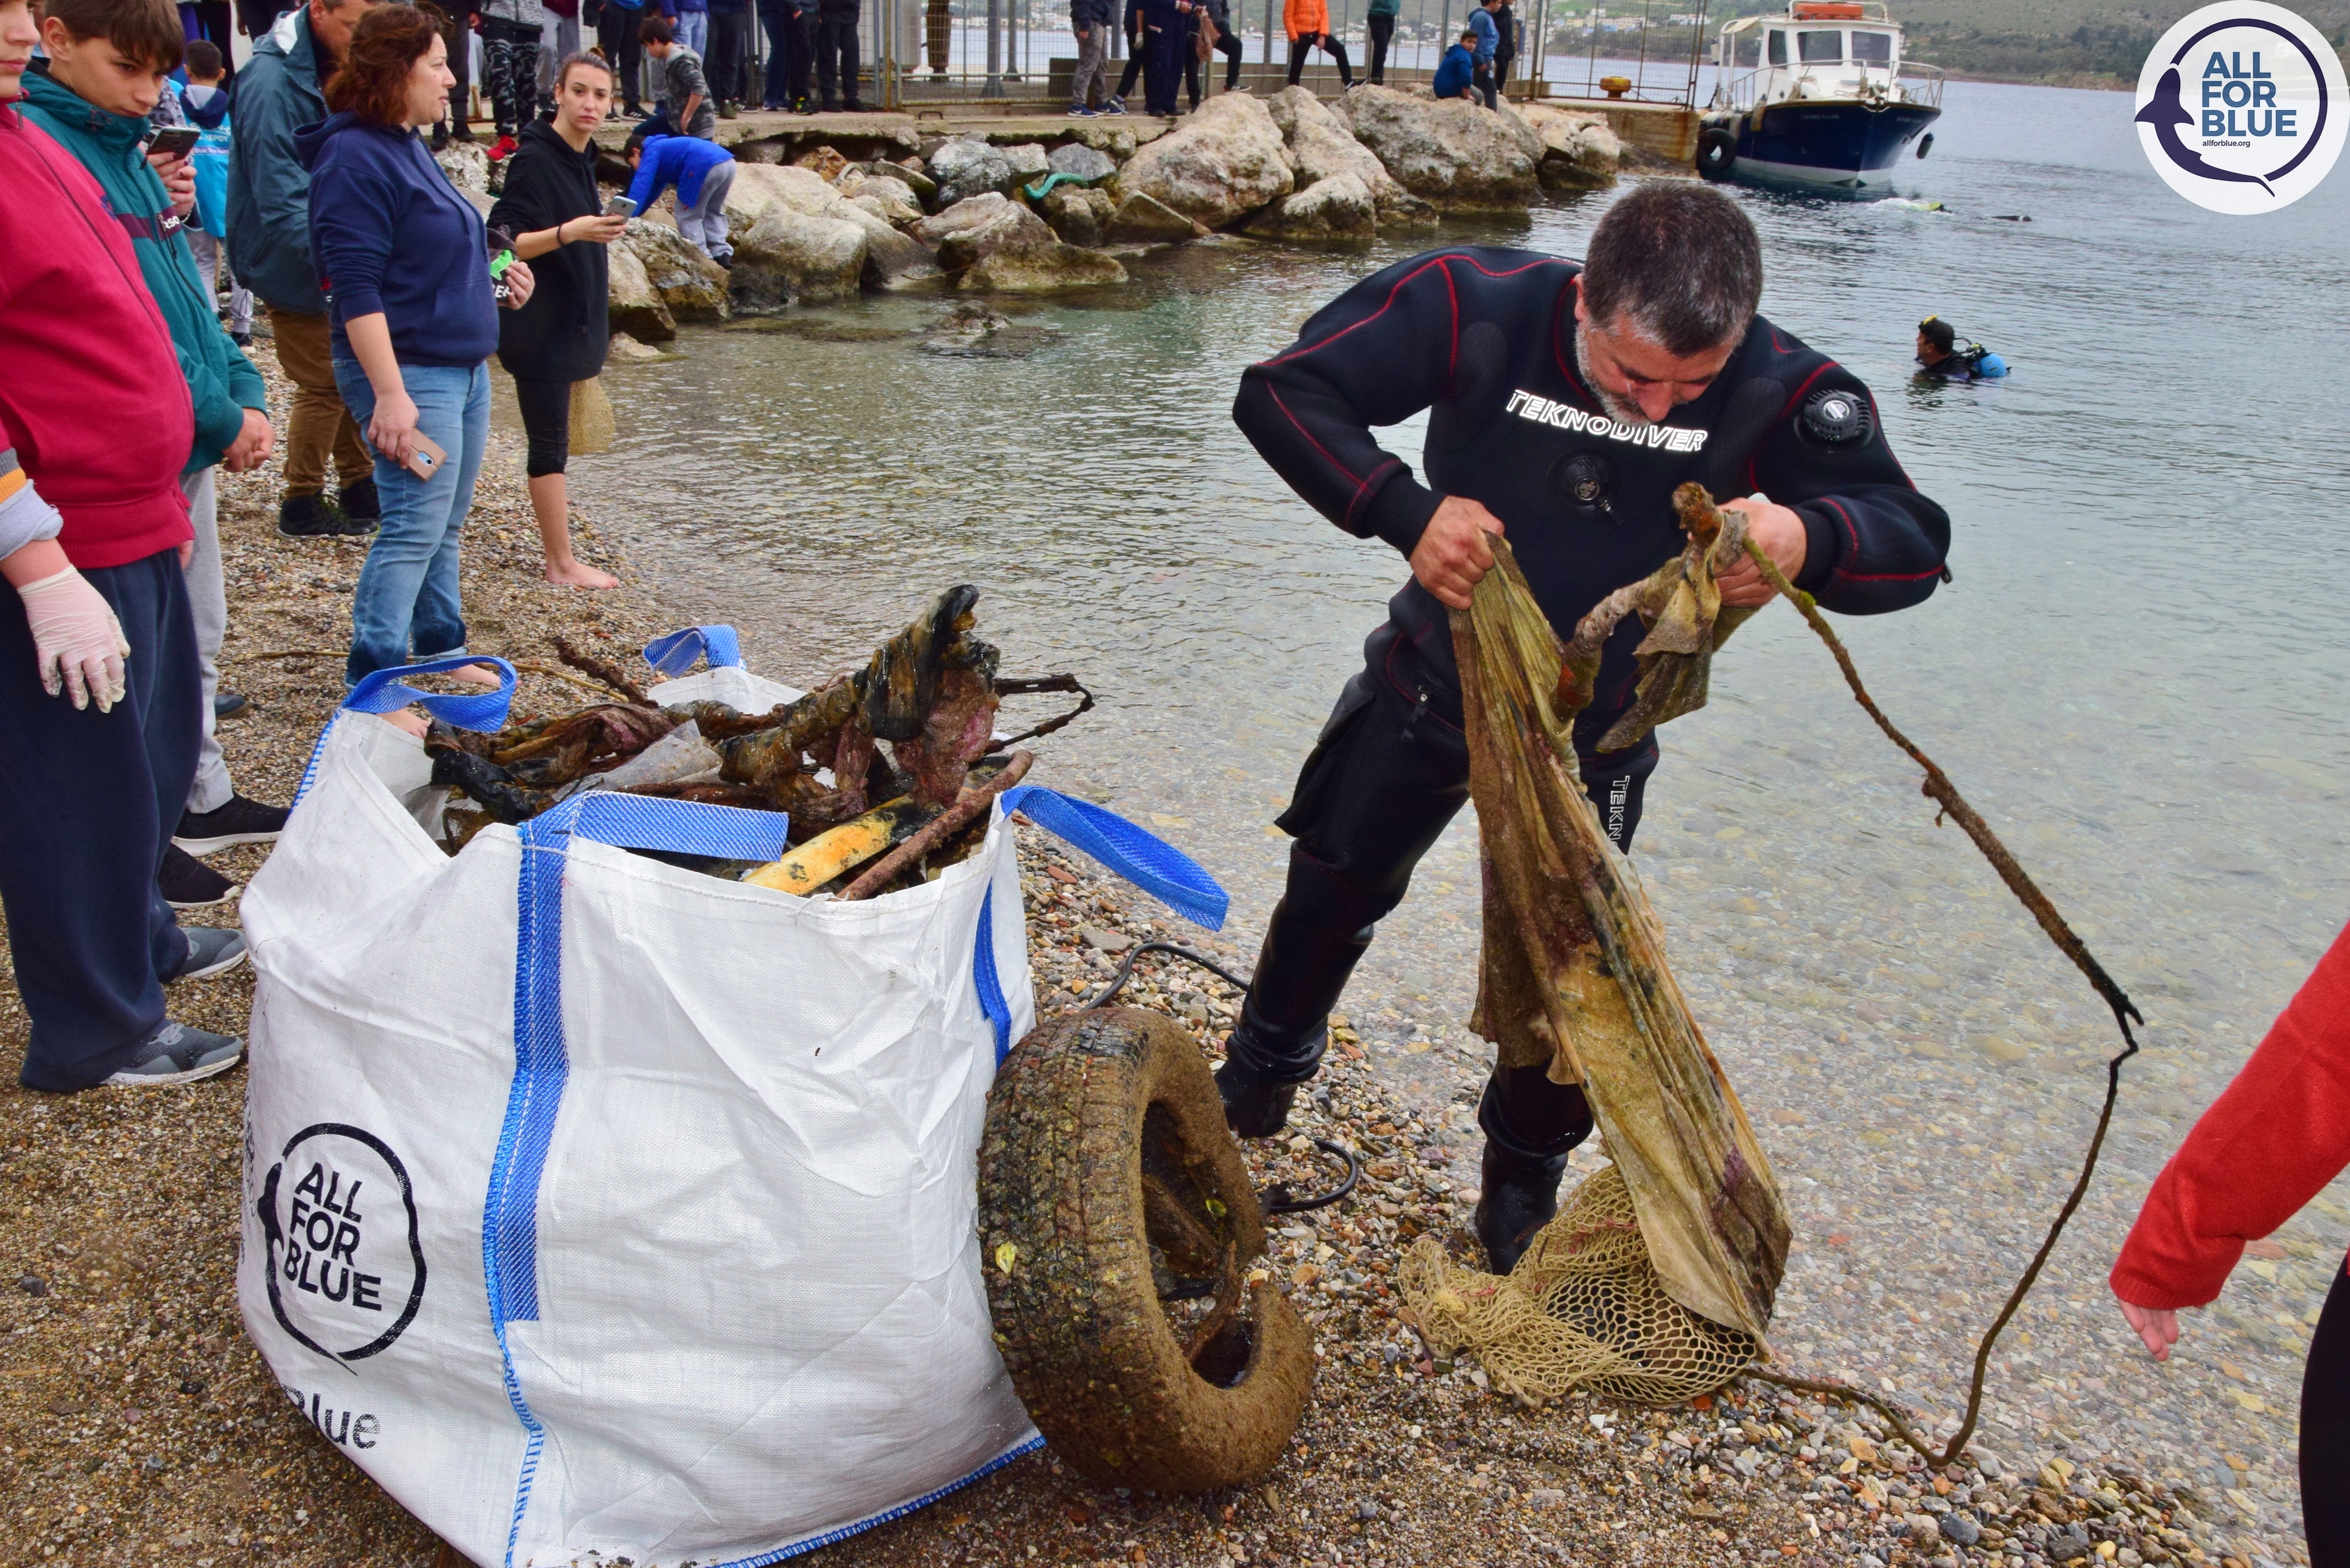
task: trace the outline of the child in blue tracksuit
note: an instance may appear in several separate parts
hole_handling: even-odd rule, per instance
[[[1473,47],[1477,37],[1473,31],[1464,31],[1459,41],[1447,49],[1434,75],[1432,85],[1433,95],[1439,99],[1472,97],[1475,70]]]
[[[723,202],[734,178],[735,161],[732,153],[713,141],[697,136],[655,135],[639,141],[631,140],[626,153],[637,171],[627,194],[641,215],[666,188],[676,187],[676,215],[681,234],[712,260],[725,265],[733,255]]]
[[[188,44],[185,66],[189,80],[175,88],[185,122],[198,128],[200,134],[192,159],[196,188],[196,221],[183,229],[203,281],[217,294],[222,275],[227,272],[224,251],[226,184],[231,157],[230,94],[224,84],[224,62],[218,46],[201,38]],[[230,275],[227,324],[232,337],[240,347],[250,346],[253,322],[253,296]]]

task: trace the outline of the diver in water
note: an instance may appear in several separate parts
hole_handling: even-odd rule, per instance
[[[1274,1135],[1324,1054],[1328,1016],[1380,920],[1401,902],[1416,865],[1468,799],[1469,754],[1449,617],[1495,561],[1486,535],[1504,532],[1538,601],[1562,639],[1607,593],[1646,576],[1684,545],[1670,498],[1677,484],[1696,480],[1745,515],[1751,536],[1795,584],[1840,614],[1895,612],[1923,601],[1942,579],[1950,526],[1943,508],[1918,493],[1887,446],[1870,391],[1850,372],[1755,313],[1763,280],[1760,238],[1736,202],[1697,182],[1650,182],[1614,204],[1591,235],[1586,264],[1503,247],[1459,246],[1425,254],[1375,273],[1309,319],[1295,344],[1244,373],[1233,417],[1262,455],[1306,503],[1355,537],[1384,540],[1411,568],[1316,742],[1278,826],[1295,837],[1287,877],[1218,1081],[1230,1125],[1243,1137]],[[1583,1087],[1548,1080],[1549,1060],[1498,1062],[1478,1113],[1486,1138],[1475,1227],[1495,1271],[1506,1272],[1555,1209],[1568,1154],[1593,1128]],[[1579,774],[1615,844],[1628,849],[1659,750],[1654,736],[1611,753],[1596,744],[1634,701],[1642,622],[1629,616],[1605,647],[1594,699],[1574,724]],[[1377,431],[1430,410],[1421,477],[1379,444]],[[1720,577],[1724,605],[1760,606],[1773,592],[1751,561]]]
[[[1999,355],[1974,342],[1959,348],[1953,328],[1938,316],[1929,316],[1920,323],[1918,334],[1916,358],[1921,368],[1919,375],[1941,379],[1967,381],[2002,379],[2009,374],[2008,365]]]

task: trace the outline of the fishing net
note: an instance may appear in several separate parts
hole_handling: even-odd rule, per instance
[[[1743,550],[1742,533],[1710,506],[1683,515],[1688,547],[1655,574],[1608,597],[1562,648],[1503,539],[1492,540],[1496,564],[1453,620],[1485,874],[1484,940],[1474,1026],[1509,1067],[1545,1064],[1553,1081],[1583,1085],[1614,1164],[1587,1180],[1504,1280],[1451,1266],[1432,1238],[1420,1241],[1404,1268],[1405,1296],[1432,1346],[1470,1347],[1510,1391],[1538,1403],[1585,1382],[1627,1399],[1669,1403],[1721,1386],[1761,1352],[1790,1237],[1787,1217],[1765,1155],[1666,963],[1661,925],[1583,791],[1570,734],[1575,714],[1589,701],[1601,648],[1627,615],[1644,622],[1638,701],[1603,742],[1615,749],[1637,743],[1654,725],[1704,703],[1711,655],[1744,614],[1721,608],[1714,571]]]
[[[1399,1278],[1432,1349],[1445,1355],[1470,1346],[1498,1388],[1536,1404],[1581,1385],[1612,1397],[1652,1406],[1675,1403],[1722,1386],[1755,1357],[1756,1338],[1698,1316],[1667,1295],[1648,1252],[1628,1190],[1615,1166],[1589,1177],[1504,1279],[1453,1265],[1432,1239],[1424,1239],[1404,1262]]]

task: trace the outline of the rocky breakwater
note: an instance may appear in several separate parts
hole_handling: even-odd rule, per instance
[[[1115,251],[1187,241],[1221,230],[1283,243],[1361,244],[1380,233],[1433,232],[1446,213],[1521,213],[1547,192],[1583,191],[1613,182],[1620,149],[1601,121],[1538,105],[1521,114],[1366,86],[1330,107],[1300,87],[1263,98],[1220,94],[1173,129],[1153,135],[1125,127],[1076,126],[1056,135],[1057,145],[977,134],[924,142],[911,157],[853,161],[830,144],[810,148],[791,162],[743,161],[725,205],[734,253],[730,275],[698,260],[660,213],[634,223],[612,266],[615,326],[650,342],[673,337],[678,321],[845,299],[864,291],[928,287],[982,293],[1045,293],[1118,286],[1128,276]]]

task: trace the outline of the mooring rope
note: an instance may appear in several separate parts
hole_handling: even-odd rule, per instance
[[[1744,1375],[1792,1389],[1867,1405],[1887,1418],[1903,1440],[1935,1468],[1948,1467],[1963,1453],[1978,1425],[1990,1359],[1995,1342],[2032,1291],[2064,1230],[2082,1203],[2095,1169],[2117,1101],[2120,1065],[2139,1051],[2131,1025],[2144,1017],[1938,764],[1892,723],[1864,686],[1849,653],[1819,611],[1813,596],[1794,587],[1750,536],[1743,546],[1767,582],[1792,603],[1829,649],[1856,700],[1886,735],[1925,771],[1921,793],[1938,803],[1937,826],[1944,815],[1955,819],[2059,950],[2080,970],[2113,1012],[2126,1048],[2108,1061],[2103,1106],[2076,1181],[2039,1248],[1977,1347],[1964,1419],[1939,1455],[1897,1407],[1864,1389],[1840,1381],[1793,1377],[1752,1366]]]

